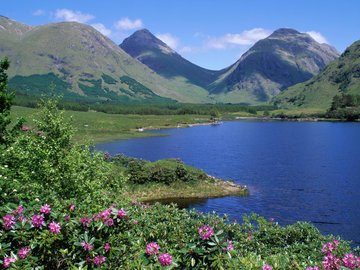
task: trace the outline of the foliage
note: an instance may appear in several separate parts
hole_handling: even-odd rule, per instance
[[[10,115],[10,110],[14,96],[13,93],[10,93],[7,86],[8,81],[8,77],[6,71],[9,67],[10,63],[6,57],[4,60],[0,61],[0,150],[3,145],[9,144],[12,134],[13,136],[24,121],[20,119],[10,131],[9,131],[7,127],[11,122],[9,115]]]
[[[360,95],[342,94],[340,95],[336,95],[333,99],[331,107],[327,112],[326,116],[330,118],[334,118],[343,119],[350,121],[358,119],[360,119]]]
[[[1,199],[1,203],[23,199],[44,198],[52,201],[75,198],[90,203],[93,196],[103,194],[102,198],[106,199],[105,192],[109,189],[118,189],[121,184],[121,177],[110,177],[111,171],[109,165],[104,159],[103,154],[93,152],[88,145],[79,145],[72,142],[73,128],[65,120],[62,112],[57,110],[57,100],[48,100],[43,103],[43,108],[36,126],[32,128],[23,125],[22,133],[15,137],[13,142],[0,157],[1,166],[0,173],[6,181],[0,181],[0,190],[3,195]]]
[[[321,266],[324,255],[323,244],[331,243],[335,239],[322,236],[317,229],[306,223],[297,223],[283,228],[273,221],[267,221],[255,215],[245,216],[242,224],[228,223],[227,218],[212,214],[205,215],[194,211],[181,210],[174,206],[167,206],[156,204],[152,206],[136,202],[113,205],[98,212],[83,212],[79,205],[63,205],[56,208],[51,205],[46,207],[36,200],[23,205],[8,204],[0,208],[2,223],[0,231],[0,259],[4,265],[5,258],[15,258],[11,266],[23,269],[29,269],[35,266],[47,269],[91,269],[97,267],[103,269],[156,269],[161,267],[161,254],[167,253],[171,258],[169,268],[186,269],[259,269],[266,264],[272,265],[275,269],[304,269],[310,266]],[[351,250],[346,242],[336,240],[337,248],[333,252],[339,258],[344,258]],[[25,258],[21,258],[19,252],[20,248],[30,248]],[[35,216],[41,220],[37,223]]]
[[[116,155],[112,160],[115,165],[123,169],[125,173],[128,177],[129,182],[136,184],[142,184],[154,182],[155,183],[161,183],[169,185],[170,184],[179,181],[185,182],[196,181],[200,181],[210,179],[203,171],[194,168],[186,165],[180,160],[176,159],[172,159],[160,160],[155,162],[151,162],[139,159],[127,157],[123,155]]]

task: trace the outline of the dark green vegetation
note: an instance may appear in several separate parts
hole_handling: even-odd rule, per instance
[[[160,160],[155,162],[151,162],[128,157],[121,155],[111,158],[112,161],[123,174],[127,176],[128,181],[124,189],[126,195],[134,199],[141,200],[179,198],[204,198],[242,195],[248,195],[248,189],[228,181],[223,181],[210,176],[203,171],[187,165],[180,160],[176,159],[172,159]]]
[[[4,17],[0,17],[0,57],[8,56],[13,64],[9,70],[10,84],[17,92],[33,96],[38,96],[47,91],[49,84],[54,82],[56,94],[63,94],[64,99],[69,101],[138,103],[142,102],[155,103],[172,103],[176,101],[186,103],[237,103],[258,104],[263,103],[279,93],[286,87],[305,80],[316,74],[329,62],[337,57],[337,52],[329,46],[318,43],[309,36],[290,29],[279,29],[270,36],[258,42],[233,65],[220,71],[206,70],[187,61],[146,30],[141,30],[130,37],[119,47],[90,26],[73,22],[49,24],[33,27],[16,22]]]
[[[360,41],[357,41],[347,48],[340,58],[331,63],[318,75],[308,81],[291,87],[278,96],[273,99],[274,104],[282,108],[286,108],[290,109],[297,108],[319,108],[324,111],[330,109],[332,102],[336,106],[331,108],[332,111],[338,107],[338,100],[349,95],[360,95]]]
[[[122,157],[112,160],[105,154],[91,151],[89,145],[77,144],[72,140],[73,130],[69,122],[65,121],[64,112],[58,110],[56,100],[47,100],[43,104],[41,113],[32,128],[24,125],[17,126],[17,133],[8,133],[10,124],[7,119],[2,134],[8,134],[0,144],[0,217],[0,262],[3,267],[15,269],[89,269],[97,268],[106,269],[153,269],[164,267],[179,269],[259,269],[267,263],[275,269],[304,269],[309,266],[320,266],[324,256],[321,251],[322,245],[334,238],[321,235],[316,228],[306,223],[298,223],[284,227],[255,215],[249,217],[245,216],[241,224],[228,222],[227,218],[213,214],[205,215],[194,211],[180,210],[174,206],[163,206],[158,204],[151,206],[136,202],[129,203],[129,198],[124,196],[124,187],[129,180],[128,175],[123,170],[123,165],[130,165],[132,161]],[[202,176],[201,172],[174,161],[165,161],[153,164],[145,164],[148,170],[166,168],[165,176],[170,172],[183,182],[198,181],[193,176]],[[0,76],[1,94],[0,104],[2,121],[10,114],[11,96],[7,95],[6,77]],[[343,258],[350,250],[349,242],[339,241],[332,253],[338,258]],[[146,246],[155,241],[161,250],[149,251]],[[158,173],[151,181],[167,182],[163,175]],[[0,75],[5,75],[6,62],[2,62]]]

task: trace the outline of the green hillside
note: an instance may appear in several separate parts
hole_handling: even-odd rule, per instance
[[[161,77],[135,59],[131,57],[109,39],[90,26],[74,22],[58,23],[32,27],[21,24],[4,17],[0,17],[0,58],[7,56],[12,63],[9,72],[10,86],[22,93],[32,93],[36,95],[48,91],[50,81],[56,83],[56,91],[73,100],[111,100],[128,102],[132,101],[167,102],[174,100],[185,102],[208,102],[207,91],[195,86],[191,87],[186,83],[179,80],[173,81]],[[124,76],[128,77],[133,83],[129,84],[120,79]]]
[[[298,84],[289,88],[278,96],[273,99],[274,104],[275,104],[281,108],[320,108],[324,110],[329,109],[333,100],[334,96],[346,94],[355,95],[360,95],[360,41],[357,41],[345,50],[345,51],[339,58],[328,65],[320,74],[309,80],[303,83]]]

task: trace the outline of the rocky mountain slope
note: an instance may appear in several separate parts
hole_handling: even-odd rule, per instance
[[[225,101],[240,97],[245,100],[266,101],[277,95],[286,88],[297,83],[305,81],[318,73],[330,62],[337,58],[338,54],[335,49],[326,44],[321,44],[317,42],[306,33],[301,33],[292,29],[283,28],[275,31],[268,37],[259,41],[244,54],[241,57],[235,64],[226,69],[220,77],[208,88],[211,93],[220,95],[221,99]]]

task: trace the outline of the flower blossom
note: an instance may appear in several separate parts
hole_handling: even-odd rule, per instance
[[[273,269],[272,266],[271,266],[267,264],[265,264],[264,266],[263,264],[262,270],[272,270]]]
[[[324,258],[322,262],[323,266],[325,270],[339,269],[341,265],[341,260],[333,255],[334,254],[327,254]]]
[[[166,253],[161,253],[163,254],[160,254],[158,259],[159,263],[163,266],[167,266],[171,265],[172,261],[172,256],[170,254]]]
[[[12,257],[5,257],[3,261],[3,267],[5,268],[9,268],[13,262],[14,263],[16,260],[16,259]]]
[[[92,220],[92,219],[87,216],[89,215],[84,216],[86,217],[80,218],[80,222],[82,223],[84,227],[88,227]]]
[[[352,254],[353,253],[348,253],[347,255],[346,253],[342,259],[343,265],[344,266],[348,268],[351,269],[351,270],[360,268],[360,257],[357,257]]]
[[[157,243],[156,245],[156,242],[153,242],[149,243],[146,247],[146,254],[149,256],[157,254],[159,251],[160,247]]]
[[[126,216],[127,216],[127,215],[126,211],[122,208],[118,211],[117,216],[122,219],[123,218]]]
[[[3,225],[5,230],[9,230],[13,228],[12,227],[16,224],[15,217],[13,216],[14,215],[8,214],[3,217],[3,223],[4,223]]]
[[[206,240],[210,238],[214,233],[213,229],[208,225],[204,225],[200,227],[198,231],[199,234],[201,239]]]
[[[306,270],[320,270],[319,267],[315,266],[313,267],[307,267]]]
[[[105,243],[103,249],[104,247],[105,252],[109,252],[111,248],[111,245],[109,243]]]
[[[38,228],[39,228],[45,225],[44,218],[44,216],[42,215],[34,215],[33,217],[32,215],[32,220],[31,220],[33,227]]]
[[[50,226],[48,226],[51,233],[56,234],[60,233],[61,227],[59,224],[54,221],[53,221],[48,225]]]
[[[110,218],[108,219],[107,219],[105,223],[106,223],[106,225],[110,227],[114,225],[114,220]]]
[[[233,243],[233,242],[229,240],[227,241],[227,245],[226,249],[227,251],[231,251],[234,250]]]
[[[94,265],[98,266],[102,264],[106,261],[106,257],[104,256],[98,255],[100,256],[95,256],[94,261]]]
[[[25,259],[30,251],[31,251],[31,248],[26,247],[22,247],[18,252],[18,257],[22,259]]]
[[[81,245],[84,249],[84,250],[89,251],[93,250],[93,245],[86,242],[82,242]]]
[[[50,214],[51,212],[51,208],[48,204],[44,204],[46,205],[41,206],[40,211],[41,213],[46,214]]]

